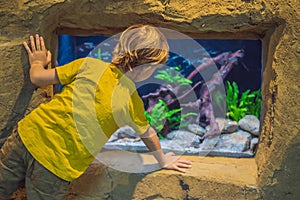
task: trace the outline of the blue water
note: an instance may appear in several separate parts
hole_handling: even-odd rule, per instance
[[[203,52],[203,49],[192,49],[187,46],[181,46],[182,43],[174,41],[170,42],[170,49],[177,48],[189,55],[189,59],[185,59],[180,55],[170,52],[167,64],[168,66],[172,67],[180,65],[182,68],[181,72],[185,77],[197,66],[204,62],[202,58],[197,55],[215,57],[221,53],[230,51],[234,52],[240,49],[244,50],[245,54],[238,65],[234,67],[225,80],[234,81],[237,83],[241,92],[249,89],[253,91],[261,88],[262,54],[262,44],[261,40],[244,40],[228,39],[224,40],[216,39],[194,39],[207,51]],[[91,55],[91,51],[100,43],[108,38],[104,36],[82,36],[60,35],[59,39],[58,60],[57,58],[58,65],[62,65],[76,59],[88,56],[97,57],[97,51],[93,51],[93,55]],[[101,59],[107,62],[111,62],[111,51],[113,47],[108,43],[102,43],[101,48]],[[149,86],[148,89],[144,88],[138,92],[143,95],[154,90],[158,86]],[[193,78],[194,83],[201,80],[201,76],[199,75]],[[217,67],[220,67],[220,64],[216,63]]]

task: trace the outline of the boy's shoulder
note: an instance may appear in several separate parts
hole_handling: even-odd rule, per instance
[[[81,58],[77,59],[74,61],[76,65],[81,65],[80,68],[85,70],[88,69],[92,69],[92,70],[96,68],[102,68],[102,69],[107,67],[112,64],[107,62],[106,62],[96,58],[90,57],[84,57],[86,58]]]
[[[83,62],[83,63],[85,62],[91,64],[99,64],[97,65],[101,64],[106,65],[111,63],[109,63],[104,61],[97,58],[89,57],[86,57],[77,59],[78,61],[79,62]]]

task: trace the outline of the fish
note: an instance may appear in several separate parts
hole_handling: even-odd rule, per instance
[[[176,59],[180,57],[177,55],[173,56],[172,56],[168,59],[171,61]]]
[[[185,59],[181,62],[183,63],[187,63],[189,66],[191,64],[190,60],[186,59]]]
[[[107,46],[108,47],[112,45],[106,42],[105,42],[101,44],[103,44],[103,46]]]
[[[218,51],[210,50],[208,50],[208,53],[212,55],[220,53]]]
[[[101,55],[104,56],[111,56],[111,53],[109,52],[102,52]]]
[[[85,42],[82,44],[86,47],[85,48],[89,49],[93,49],[95,46],[93,42]]]

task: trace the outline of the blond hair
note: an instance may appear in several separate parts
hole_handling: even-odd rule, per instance
[[[164,35],[156,28],[152,26],[148,25],[133,25],[128,28],[121,34],[113,53],[112,63],[118,67],[122,72],[132,71],[132,69],[140,65],[149,64],[147,63],[156,64],[161,64],[165,63],[168,57],[169,47],[166,39]]]

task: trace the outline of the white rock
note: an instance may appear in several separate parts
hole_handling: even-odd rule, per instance
[[[135,132],[130,126],[125,126],[120,128],[115,132],[114,132],[108,141],[109,142],[115,141],[119,139],[127,138],[131,138],[136,139],[134,138],[139,138],[139,135],[136,133]]]
[[[189,124],[187,127],[187,129],[193,133],[195,133],[197,135],[203,136],[206,131],[204,128],[197,124]]]
[[[166,138],[170,140],[194,140],[196,136],[196,135],[188,131],[176,130],[174,131],[173,131],[167,134]]]
[[[240,130],[240,131],[235,132],[230,134],[225,134],[221,136],[221,139],[217,146],[220,151],[227,149],[233,152],[243,152],[249,149],[250,147],[250,142],[252,137],[251,134],[245,131]]]
[[[200,146],[201,151],[202,150],[206,150],[215,151],[222,153],[226,156],[226,153],[231,152],[240,153],[245,151],[249,149],[250,145],[250,141],[252,137],[250,133],[243,131],[239,131],[229,134],[223,134],[218,137],[208,138],[206,138]]]
[[[220,118],[216,118],[216,122],[218,123],[219,129],[220,129],[222,133],[232,133],[236,131],[237,131],[238,127],[238,125],[236,121],[233,121],[228,119]]]
[[[259,139],[256,137],[252,138],[252,139],[250,143],[250,150],[253,154],[257,146]]]
[[[239,120],[238,124],[240,128],[251,133],[252,134],[256,136],[259,136],[260,123],[259,119],[255,116],[251,115],[246,115],[245,117]]]
[[[213,137],[211,138],[207,138],[201,143],[200,148],[202,150],[204,150],[209,151],[214,149],[217,145],[220,139],[220,137]]]

